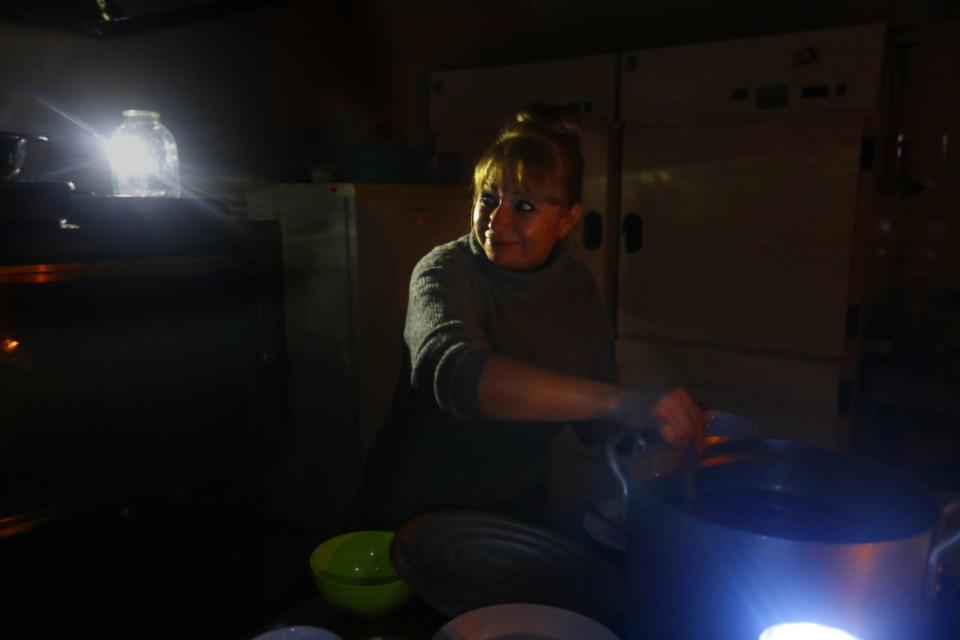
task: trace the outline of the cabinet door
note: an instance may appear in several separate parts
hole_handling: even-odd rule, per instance
[[[624,136],[618,295],[618,330],[621,338],[657,338],[829,357],[839,356],[843,350],[857,196],[862,119],[854,115],[830,115],[771,121],[626,128]]]
[[[763,437],[778,438],[831,448],[845,444],[837,430],[841,366],[840,361],[777,357],[741,351],[644,340],[618,340],[616,347],[617,361],[623,384],[640,389],[665,389],[682,385],[700,402],[710,408],[744,416],[756,422]]]
[[[706,122],[782,117],[786,113],[792,114],[876,109],[880,104],[886,25],[875,24],[832,29],[624,52],[621,65],[620,117],[623,122],[651,124]]]
[[[437,132],[433,134],[433,145],[436,152],[446,154],[455,154],[459,159],[459,165],[458,182],[466,186],[472,186],[474,166],[493,139],[498,131],[494,128],[474,131]]]
[[[529,64],[436,72],[430,74],[430,130],[435,132],[497,130],[519,110],[534,102],[576,105],[584,116],[597,122],[610,123],[614,121],[616,74],[616,55],[609,54]]]
[[[609,128],[586,129],[581,136],[581,150],[584,160],[583,199],[583,216],[579,225],[572,233],[574,256],[586,265],[592,272],[604,302],[610,312],[610,317],[613,321],[613,302],[615,295],[615,281],[613,275],[616,265],[616,244],[618,240],[615,183],[611,177],[615,171],[616,161],[614,155],[616,131]]]

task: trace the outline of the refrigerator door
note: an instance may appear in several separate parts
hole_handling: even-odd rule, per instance
[[[401,363],[403,327],[410,274],[417,261],[433,247],[465,234],[469,223],[469,198],[463,186],[443,184],[310,183],[272,185],[246,195],[251,218],[280,220],[283,229],[285,303],[289,366],[288,383],[291,418],[297,441],[277,478],[274,489],[278,503],[292,516],[316,526],[341,527],[339,519],[357,497],[364,453],[384,420],[396,386]]]
[[[624,136],[621,215],[623,220],[619,257],[618,332],[621,339],[654,338],[770,351],[780,354],[834,358],[843,355],[863,124],[858,114],[835,114],[782,120],[626,128]]]
[[[353,479],[358,474],[355,435],[356,414],[349,375],[352,359],[350,324],[350,299],[347,252],[348,222],[339,193],[315,184],[272,184],[246,194],[248,216],[255,219],[277,220],[281,223],[283,251],[283,288],[287,351],[287,399],[294,442],[273,480],[270,497],[282,514],[315,528],[337,529],[341,515],[355,499],[357,487]]]

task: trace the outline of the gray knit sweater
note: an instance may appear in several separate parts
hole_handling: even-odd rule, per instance
[[[616,380],[611,333],[594,280],[588,270],[571,256],[567,243],[561,243],[544,266],[528,273],[501,268],[487,258],[471,233],[432,250],[416,266],[412,275],[404,336],[410,355],[412,390],[418,401],[395,407],[369,462],[382,465],[374,490],[379,506],[401,519],[432,508],[480,507],[525,493],[542,481],[546,468],[548,448],[562,424],[508,422],[482,418],[476,406],[476,386],[486,359],[494,353],[563,373],[607,381]]]

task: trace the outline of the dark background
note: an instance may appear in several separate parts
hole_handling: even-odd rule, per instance
[[[783,2],[698,0],[659,2],[540,0],[492,0],[485,2],[391,1],[339,2],[288,0],[259,8],[174,27],[103,39],[9,23],[0,25],[0,129],[44,133],[51,137],[51,145],[36,148],[23,177],[59,176],[96,191],[108,192],[108,171],[101,153],[85,130],[44,104],[49,104],[101,135],[109,135],[120,122],[122,109],[145,108],[157,111],[178,140],[185,181],[215,189],[228,189],[245,180],[306,180],[313,165],[341,165],[350,147],[374,144],[430,149],[426,125],[426,74],[432,70],[529,62],[634,49],[877,22],[910,26],[934,23],[957,16],[956,0],[915,2],[886,0],[788,1]],[[31,22],[50,22],[60,1],[45,13],[22,11]]]
[[[285,0],[238,12],[102,38],[83,34],[84,14],[54,17],[68,2],[18,3],[28,9],[0,12],[0,41],[0,130],[47,134],[51,142],[32,148],[22,178],[73,181],[82,192],[110,193],[109,169],[98,142],[119,125],[124,108],[155,109],[178,140],[183,186],[202,196],[229,197],[259,183],[308,181],[316,167],[345,167],[354,149],[374,147],[413,154],[432,151],[427,124],[427,75],[429,71],[532,62],[629,50],[881,22],[896,30],[943,28],[960,37],[958,0],[723,1],[719,0],[489,0],[485,2],[365,0],[336,2]],[[215,496],[188,506],[144,508],[131,525],[112,529],[115,551],[105,562],[111,578],[94,562],[79,563],[68,583],[59,575],[33,575],[37,583],[61,585],[55,596],[75,604],[59,613],[88,625],[114,617],[112,637],[214,637],[231,637],[265,623],[313,591],[304,561],[319,533],[268,520]],[[960,205],[960,171],[936,165],[936,153],[921,150],[915,167],[927,190],[912,199],[893,192],[877,199],[874,215],[894,220],[894,233],[883,236],[884,259],[870,259],[870,299],[877,304],[865,343],[866,359],[922,371],[907,387],[894,377],[874,377],[859,414],[891,431],[887,442],[901,452],[898,462],[926,471],[939,488],[957,490],[957,417],[952,407],[960,348],[960,252],[956,251]],[[919,138],[947,134],[960,141],[960,60],[938,53],[951,48],[915,48],[905,124]],[[884,408],[876,398],[905,390],[903,407]],[[92,591],[99,610],[75,596],[77,583]],[[51,616],[43,602],[25,617]],[[144,548],[142,530],[154,532]]]

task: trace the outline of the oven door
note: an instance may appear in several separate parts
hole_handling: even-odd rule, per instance
[[[163,219],[143,217],[140,225],[121,226],[83,221],[69,245],[50,243],[51,262],[43,261],[41,240],[35,258],[0,268],[0,516],[82,502],[164,493],[206,482],[229,482],[231,477],[261,469],[276,457],[282,444],[284,399],[278,365],[282,348],[282,312],[277,253],[271,253],[273,229],[262,223],[226,225],[200,227],[173,213]]]

